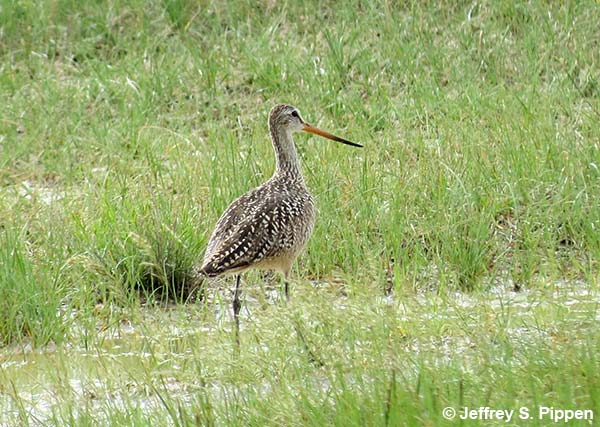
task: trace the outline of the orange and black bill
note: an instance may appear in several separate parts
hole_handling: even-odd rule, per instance
[[[363,147],[362,145],[355,143],[332,134],[315,127],[309,124],[304,123],[303,131],[321,136],[332,140],[356,147]]]

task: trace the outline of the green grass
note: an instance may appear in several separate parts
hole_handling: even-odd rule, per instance
[[[600,416],[597,315],[600,250],[600,58],[597,2],[352,2],[306,1],[296,2],[74,1],[0,1],[0,397],[0,425],[441,425],[444,406],[591,408]],[[290,308],[265,295],[273,281],[255,273],[246,276],[247,309],[243,309],[242,351],[233,356],[226,280],[211,285],[204,301],[186,305],[193,266],[198,262],[216,219],[232,199],[268,178],[275,166],[266,126],[268,110],[281,101],[298,106],[307,121],[365,145],[360,151],[301,134],[295,138],[308,184],[316,196],[319,214],[315,232],[292,275],[297,279]],[[297,334],[302,334],[324,366],[309,362]],[[526,305],[505,305],[506,294]],[[498,293],[498,289],[523,289],[523,294]],[[158,303],[166,298],[178,304],[169,309]]]

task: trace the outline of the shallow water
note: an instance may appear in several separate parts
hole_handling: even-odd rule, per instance
[[[223,293],[222,298],[214,298],[209,304],[210,317],[196,306],[179,306],[167,309],[151,308],[143,310],[141,319],[98,330],[87,346],[81,343],[35,349],[25,346],[6,348],[0,352],[0,426],[14,425],[14,420],[27,419],[31,425],[43,425],[53,419],[77,418],[79,413],[97,413],[100,418],[109,411],[123,411],[134,406],[144,412],[164,409],[163,395],[186,405],[194,400],[200,389],[218,397],[228,385],[219,382],[219,378],[228,378],[227,366],[219,366],[219,353],[232,351],[229,293]],[[600,297],[597,291],[582,283],[570,283],[557,283],[546,289],[515,292],[503,287],[496,287],[485,293],[468,294],[457,292],[443,298],[427,293],[416,294],[412,298],[400,300],[393,296],[379,298],[372,302],[372,308],[394,314],[401,325],[439,325],[442,332],[430,333],[425,329],[407,336],[403,344],[407,353],[428,355],[427,362],[435,365],[447,363],[459,353],[463,354],[465,371],[472,371],[480,358],[476,340],[469,331],[478,331],[486,319],[495,331],[516,345],[535,346],[545,342],[551,344],[559,338],[551,325],[538,325],[538,316],[548,311],[563,328],[588,328],[600,319]],[[246,321],[262,322],[261,305],[275,303],[279,298],[279,292],[269,290],[267,300],[253,297],[256,293],[246,292],[245,308],[242,312],[242,327]],[[339,297],[335,309],[340,317],[361,310],[361,306],[347,297]],[[214,371],[211,376],[215,381],[208,384],[199,380],[194,371],[205,362]],[[360,354],[364,348],[366,358],[370,342],[355,341],[352,350]],[[253,343],[266,355],[271,349],[265,344]],[[306,313],[306,322],[310,328],[310,313]],[[267,388],[270,384],[256,385]],[[329,387],[324,381],[322,387]]]

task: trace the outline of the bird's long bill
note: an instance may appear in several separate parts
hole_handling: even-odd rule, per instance
[[[356,147],[363,147],[362,145],[355,143],[332,134],[315,127],[309,124],[304,123],[303,131],[321,136],[332,140]]]

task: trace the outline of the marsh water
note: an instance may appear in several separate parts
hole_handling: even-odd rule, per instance
[[[100,420],[108,412],[132,408],[144,412],[164,409],[166,398],[184,405],[193,402],[201,391],[217,398],[231,386],[227,371],[229,362],[235,364],[234,346],[231,337],[231,317],[226,295],[202,306],[187,305],[166,307],[148,307],[140,310],[139,315],[115,325],[98,323],[93,333],[86,337],[86,327],[71,333],[78,338],[59,346],[51,344],[43,348],[33,348],[26,344],[5,348],[0,351],[0,426],[9,426],[15,419],[31,425],[45,425],[52,420],[78,416],[80,412],[97,413]],[[573,322],[573,327],[589,327],[600,321],[600,296],[583,283],[557,283],[544,290],[514,292],[503,286],[496,287],[485,293],[469,294],[457,292],[442,299],[429,293],[416,294],[408,301],[392,296],[378,298],[376,304],[396,315],[399,323],[419,320],[423,322],[434,320],[436,325],[464,323],[468,329],[480,327],[482,317],[493,317],[495,322],[506,322],[503,332],[513,341],[534,345],[545,342],[549,345],[560,338],[551,327],[537,327],[536,317],[547,311],[559,322]],[[476,369],[479,355],[468,334],[453,333],[451,328],[446,333],[407,338],[403,343],[412,354],[428,352],[434,355],[430,362],[443,364],[458,353],[464,353],[464,370]],[[276,291],[267,300],[255,298],[251,292],[247,294],[241,322],[261,322],[260,314],[264,304],[279,304]],[[339,297],[336,310],[342,317],[349,304],[344,297]],[[256,340],[247,341],[242,351],[253,351],[253,347],[262,345],[258,336]],[[212,370],[210,384],[197,373],[204,369]],[[219,357],[228,361],[220,366]]]

